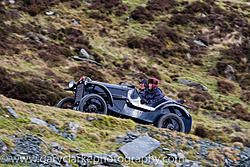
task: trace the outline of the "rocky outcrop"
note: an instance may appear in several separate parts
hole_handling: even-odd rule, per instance
[[[198,89],[203,89],[201,90],[207,91],[208,89],[205,85],[192,81],[185,79],[178,79],[178,82],[181,84],[188,85],[186,86],[194,87]]]

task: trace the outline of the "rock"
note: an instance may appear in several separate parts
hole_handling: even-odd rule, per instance
[[[67,128],[73,133],[77,133],[77,131],[79,127],[79,125],[77,123],[73,122],[68,122],[66,125]]]
[[[7,150],[7,147],[5,143],[0,139],[0,155],[4,154]]]
[[[7,110],[9,113],[12,113],[10,114],[16,118],[19,118],[19,115],[12,109],[14,108],[8,107]]]
[[[79,56],[85,58],[89,59],[90,57],[90,56],[86,51],[86,50],[82,48],[80,51]]]
[[[186,54],[188,59],[190,60],[191,59],[191,55],[192,54],[188,53]]]
[[[160,142],[153,138],[148,136],[141,136],[131,142],[128,143],[123,146],[119,149],[125,156],[125,158],[132,160],[137,160],[141,159],[145,157],[153,151],[160,146]]]
[[[202,42],[198,40],[196,40],[192,41],[198,45],[205,47],[207,47],[207,45],[206,45]]]
[[[44,13],[49,16],[51,15],[54,15],[56,13],[52,11],[48,11]]]
[[[202,18],[206,18],[207,17],[203,12],[201,16]]]
[[[170,151],[168,150],[170,149],[166,148],[161,149],[164,151]]]
[[[72,24],[76,26],[79,26],[80,25],[77,20],[73,18],[72,20]]]
[[[132,139],[138,138],[138,137],[142,135],[139,133],[131,132],[127,132],[127,136]]]
[[[227,66],[224,72],[226,77],[227,78],[231,80],[235,80],[236,79],[234,73],[235,73],[234,69],[231,65],[227,65]]]
[[[96,120],[96,119],[92,117],[88,117],[87,119],[88,121],[92,121]]]
[[[50,145],[54,148],[58,148],[56,149],[60,148],[60,144],[56,143],[57,142],[52,142]]]
[[[57,129],[55,125],[49,124],[48,126],[50,130],[51,130],[56,133],[60,133],[60,130]]]
[[[208,89],[207,87],[202,84],[192,81],[185,79],[178,79],[178,82],[181,84],[187,85],[188,86],[193,87],[204,90],[205,91],[209,90]]]
[[[15,0],[9,0],[10,5],[11,4],[15,4]]]
[[[95,64],[99,66],[102,66],[102,64],[97,62],[96,61],[85,58],[81,58],[77,56],[73,56],[72,58],[77,61],[87,61],[91,63]]]
[[[158,167],[163,167],[164,166],[164,162],[158,159],[148,158],[150,157],[146,157],[143,159],[143,163],[146,165],[148,165]]]
[[[40,119],[34,118],[30,118],[30,121],[35,124],[42,125],[46,125],[47,127],[48,123]]]

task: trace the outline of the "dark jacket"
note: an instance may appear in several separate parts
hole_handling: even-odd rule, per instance
[[[142,98],[142,103],[152,104],[162,99],[164,96],[160,88],[156,87],[155,89],[151,90],[147,89],[143,91],[141,98]]]

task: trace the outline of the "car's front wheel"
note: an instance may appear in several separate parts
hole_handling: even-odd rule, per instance
[[[95,113],[101,114],[105,114],[106,116],[107,112],[107,105],[105,101],[100,95],[94,94],[89,94],[85,96],[81,99],[81,100],[79,104],[78,110],[82,112]]]
[[[66,109],[73,109],[75,100],[74,99],[70,97],[65,97],[67,98],[64,98],[58,103],[56,107]]]
[[[182,120],[178,115],[171,113],[164,115],[159,119],[157,126],[159,128],[167,128],[174,131],[184,132],[185,128],[184,124]]]

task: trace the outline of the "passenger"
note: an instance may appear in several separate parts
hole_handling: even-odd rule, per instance
[[[147,88],[148,90],[148,80],[147,79],[143,79],[138,83],[140,83],[139,94],[139,95],[142,99],[143,93]]]
[[[148,80],[148,89],[144,90],[142,95],[141,98],[142,98],[141,102],[150,105],[164,98],[164,96],[160,88],[158,88],[159,80],[155,79],[157,78],[153,78]]]

